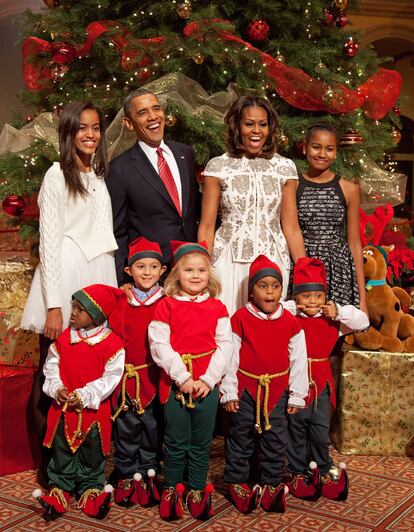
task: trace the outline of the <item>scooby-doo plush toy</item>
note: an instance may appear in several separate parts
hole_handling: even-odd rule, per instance
[[[355,333],[356,342],[364,349],[371,350],[380,349],[384,351],[395,352],[414,352],[414,317],[403,312],[401,308],[402,304],[408,305],[410,298],[404,290],[398,287],[391,288],[386,282],[388,255],[394,246],[382,246],[368,245],[363,248],[364,268],[366,282],[368,311],[371,325],[367,331]]]

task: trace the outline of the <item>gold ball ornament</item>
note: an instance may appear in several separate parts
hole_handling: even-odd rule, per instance
[[[283,133],[280,133],[280,134],[278,138],[278,146],[285,148],[289,143],[289,137]]]
[[[165,116],[165,125],[168,127],[172,127],[176,124],[177,120],[176,116],[172,114],[169,114]]]
[[[205,56],[201,53],[199,52],[195,54],[192,59],[197,64],[202,64],[204,62],[205,58]]]
[[[348,4],[348,0],[334,0],[334,2],[335,6],[339,9],[344,10],[347,8]]]
[[[177,12],[181,19],[188,19],[190,16],[192,12],[192,6],[190,2],[189,1],[185,1],[182,5],[181,3],[177,8]]]
[[[398,129],[394,128],[392,128],[390,135],[393,143],[396,145],[401,141],[401,133]]]
[[[282,54],[278,53],[275,58],[278,62],[284,63],[285,62],[285,58]]]

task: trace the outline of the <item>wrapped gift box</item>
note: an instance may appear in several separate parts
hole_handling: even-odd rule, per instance
[[[31,417],[28,411],[29,402],[35,369],[26,367],[0,366],[0,476],[38,467],[40,456],[39,445],[33,444],[33,449],[31,443],[37,440],[33,436],[33,430],[31,424]]]
[[[350,454],[411,456],[413,452],[414,424],[414,353],[397,353],[350,350],[343,356],[338,395],[338,424],[334,438],[336,446],[341,453]]]
[[[38,335],[32,332],[24,331],[19,328],[25,302],[29,291],[33,273],[33,268],[27,259],[19,258],[0,261],[0,365],[37,367],[39,359]]]

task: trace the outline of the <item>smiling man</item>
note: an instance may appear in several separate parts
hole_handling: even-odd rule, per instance
[[[191,147],[177,142],[163,141],[165,124],[164,112],[158,99],[154,94],[144,89],[138,89],[129,94],[124,101],[124,125],[136,133],[137,141],[133,147],[111,161],[107,181],[108,189],[112,200],[114,232],[119,248],[116,254],[117,277],[120,285],[125,281],[124,270],[128,253],[128,244],[139,236],[143,236],[149,240],[159,242],[163,253],[163,261],[168,264],[170,257],[169,240],[196,241],[198,198],[194,153]]]

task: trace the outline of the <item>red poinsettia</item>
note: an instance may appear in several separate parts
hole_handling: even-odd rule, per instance
[[[414,286],[414,250],[406,247],[396,247],[388,254],[388,263],[389,261],[387,276],[387,280],[391,285],[404,286]]]

